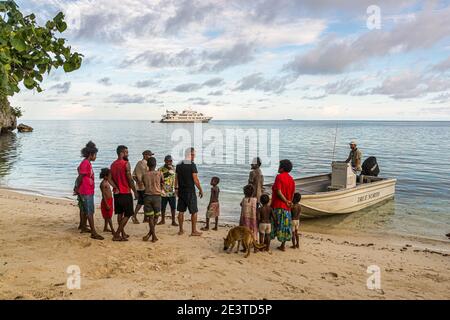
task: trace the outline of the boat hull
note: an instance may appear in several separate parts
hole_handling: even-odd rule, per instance
[[[159,122],[164,123],[207,123],[212,119],[206,119],[202,120],[195,121],[177,120],[162,120]]]
[[[302,183],[306,184],[311,181],[323,179],[325,181],[329,175],[310,177],[296,180],[297,189],[302,195],[301,203],[302,209],[302,217],[309,218],[321,217],[340,214],[346,214],[358,211],[370,207],[386,200],[394,198],[395,194],[396,179],[384,179],[375,182],[360,184],[353,188],[337,190],[335,191],[319,192],[312,194],[305,194],[302,189]]]

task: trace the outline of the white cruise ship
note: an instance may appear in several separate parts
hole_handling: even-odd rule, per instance
[[[161,118],[160,122],[165,123],[190,123],[199,122],[208,123],[212,118],[213,117],[208,117],[196,111],[186,110],[184,110],[180,113],[176,111],[172,111],[166,110],[166,114],[162,116],[162,120]]]

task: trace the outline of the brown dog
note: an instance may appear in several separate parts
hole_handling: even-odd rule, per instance
[[[250,248],[252,244],[256,249],[262,249],[266,247],[264,244],[258,244],[249,228],[242,226],[238,226],[233,228],[229,231],[227,236],[224,240],[224,251],[228,250],[228,253],[230,253],[234,247],[237,240],[238,244],[236,252],[238,254],[241,241],[244,248],[247,252],[244,258],[247,258],[250,254]]]

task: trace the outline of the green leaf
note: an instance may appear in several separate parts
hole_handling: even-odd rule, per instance
[[[60,33],[64,32],[67,28],[67,23],[63,21],[58,23],[57,22],[56,26],[58,30]]]
[[[36,82],[31,78],[30,77],[26,77],[24,81],[24,84],[27,89],[33,89],[35,85]]]
[[[17,51],[22,52],[26,50],[27,48],[25,41],[23,40],[19,34],[16,34],[11,40],[11,44]]]
[[[69,73],[70,72],[71,72],[77,69],[75,65],[70,62],[66,62],[63,67],[64,71]]]

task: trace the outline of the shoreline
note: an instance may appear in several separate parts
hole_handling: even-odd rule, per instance
[[[167,225],[157,227],[158,243],[143,242],[142,237],[147,231],[148,225],[142,223],[138,225],[128,224],[126,229],[130,236],[130,242],[112,242],[110,234],[102,232],[103,222],[98,207],[95,216],[96,227],[106,240],[96,241],[77,231],[78,211],[75,203],[66,200],[24,194],[0,188],[0,226],[9,231],[0,234],[0,299],[7,299],[364,299],[450,299],[450,258],[448,242],[413,239],[389,235],[379,236],[350,234],[338,235],[304,231],[301,226],[300,250],[289,249],[285,252],[279,252],[275,249],[278,243],[275,239],[271,244],[272,253],[253,253],[246,259],[240,254],[226,254],[223,250],[223,239],[230,227],[222,227],[217,231],[204,232],[202,237],[177,236],[178,229]],[[68,266],[79,265],[81,272],[81,290],[66,288]],[[367,268],[373,265],[379,266],[381,274],[381,289],[369,290],[366,283],[368,277]],[[190,230],[190,223],[185,223],[187,235]]]
[[[304,229],[305,227],[307,232],[318,233],[326,235],[346,235],[353,234],[357,236],[366,236],[366,235],[378,237],[392,236],[405,239],[416,240],[420,240],[425,242],[429,241],[430,243],[435,242],[444,244],[446,243],[450,244],[450,240],[446,239],[444,234],[442,238],[419,235],[408,233],[379,231],[373,232],[363,232],[353,229],[341,228],[329,230],[321,226],[309,225],[302,224]],[[49,195],[35,190],[15,188],[4,186],[0,186],[0,192],[3,190],[20,193],[20,194],[65,201],[76,203],[76,200],[69,197],[55,196]],[[231,227],[236,226],[240,223],[237,218],[235,222],[230,219],[222,219],[218,226],[225,227]],[[206,223],[202,214],[202,211],[199,211],[198,220],[199,223]],[[166,217],[171,221],[170,213],[166,213]],[[186,215],[186,221],[190,221],[188,213]],[[96,203],[97,210],[99,211],[99,203]],[[306,219],[302,221],[313,221],[310,219]]]

